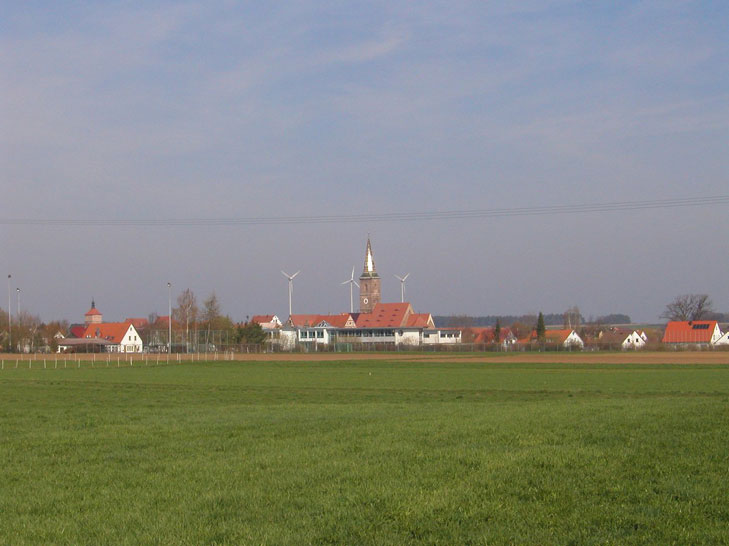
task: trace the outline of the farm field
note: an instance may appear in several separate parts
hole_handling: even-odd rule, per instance
[[[614,355],[536,354],[484,357],[469,355],[333,355],[224,361],[121,365],[84,361],[77,367],[27,366],[6,360],[0,373],[0,544],[117,544],[327,544],[729,544],[729,494],[726,485],[729,462],[729,353],[623,353]]]

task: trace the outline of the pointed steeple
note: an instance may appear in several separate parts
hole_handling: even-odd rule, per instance
[[[361,278],[374,278],[379,277],[376,271],[371,245],[370,239],[368,235],[368,237],[363,272]]]
[[[368,236],[363,273],[360,278],[360,312],[369,314],[380,301],[381,297],[381,290],[380,286],[381,280],[376,270],[369,235]]]

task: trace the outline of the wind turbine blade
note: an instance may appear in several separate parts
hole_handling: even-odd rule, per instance
[[[356,281],[352,280],[352,283],[359,288],[360,286]]]
[[[403,282],[409,277],[410,273],[408,273],[403,277],[402,281],[403,279]]]
[[[301,271],[300,269],[299,271],[298,271],[291,276],[291,279],[295,278]]]
[[[402,278],[397,275],[395,275],[393,276],[402,282],[403,280]]]
[[[351,281],[352,280],[347,280],[343,282],[342,281],[341,285],[349,284]]]

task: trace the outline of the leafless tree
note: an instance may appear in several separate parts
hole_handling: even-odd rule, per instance
[[[221,316],[220,309],[220,304],[214,291],[203,303],[204,307],[202,315],[202,319],[206,322],[207,329],[206,334],[206,348],[209,344],[209,341],[211,329]]]
[[[581,314],[578,306],[575,305],[566,310],[563,316],[563,320],[564,328],[567,329],[579,330],[581,321]]]
[[[185,323],[185,340],[186,350],[189,351],[189,344],[188,346],[190,323],[194,324],[197,318],[198,309],[195,296],[191,289],[187,288],[177,298],[177,306],[173,311],[173,315],[174,319],[181,323]]]
[[[676,297],[672,302],[667,305],[665,310],[660,317],[673,321],[687,321],[700,320],[706,315],[713,312],[713,304],[707,294],[687,294]]]

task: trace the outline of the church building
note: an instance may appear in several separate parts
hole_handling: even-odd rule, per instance
[[[280,333],[279,342],[284,349],[292,349],[298,345],[313,347],[317,345],[344,344],[348,346],[355,344],[403,345],[414,346],[428,344],[461,342],[460,331],[450,330],[446,332],[436,329],[432,317],[429,313],[415,313],[409,302],[385,303],[381,302],[381,279],[376,270],[371,243],[368,236],[363,271],[359,278],[360,296],[359,312],[333,315],[291,315]]]
[[[366,251],[363,273],[360,277],[360,313],[371,313],[377,304],[381,302],[381,280],[376,270],[369,237],[368,236]]]

